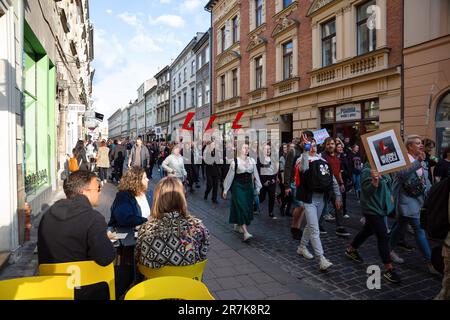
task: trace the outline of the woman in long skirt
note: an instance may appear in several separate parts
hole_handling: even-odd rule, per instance
[[[244,241],[247,241],[253,237],[248,231],[248,227],[253,219],[253,207],[254,191],[258,194],[262,187],[259,177],[256,165],[256,161],[248,156],[249,150],[249,144],[243,144],[240,154],[231,164],[227,175],[224,182],[224,187],[223,198],[226,199],[227,193],[231,187],[232,194],[229,223],[234,224],[236,231],[244,234]],[[254,190],[254,183],[255,181],[255,186],[256,190]]]

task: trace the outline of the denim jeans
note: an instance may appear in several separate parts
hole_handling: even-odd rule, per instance
[[[352,175],[353,185],[355,192],[360,192],[361,190],[361,175],[359,174],[354,174]]]
[[[405,237],[407,224],[409,224],[413,228],[417,244],[421,251],[426,261],[429,262],[431,259],[431,249],[429,244],[424,230],[420,226],[420,218],[415,218],[400,216],[397,221],[391,232],[390,247],[394,249],[401,238]]]
[[[321,217],[324,205],[324,195],[322,194],[314,193],[312,197],[312,204],[304,203],[305,213],[307,224],[304,230],[302,238],[299,246],[307,247],[310,241],[313,248],[316,257],[322,257],[324,254],[323,249],[320,238],[319,221],[320,217]]]
[[[160,179],[161,178],[162,180],[165,176],[165,171],[161,165],[159,168]]]

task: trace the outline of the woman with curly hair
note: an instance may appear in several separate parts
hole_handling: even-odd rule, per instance
[[[152,268],[159,268],[166,265],[181,266],[195,264],[205,259],[209,248],[209,233],[202,221],[189,214],[187,207],[187,202],[185,197],[183,184],[177,177],[170,176],[162,179],[155,188],[155,193],[150,220],[140,228],[136,245],[135,256],[137,263]]]
[[[111,208],[111,216],[109,224],[110,227],[131,230],[132,235],[134,235],[133,229],[137,226],[141,225],[147,221],[147,219],[150,215],[150,204],[152,201],[152,194],[151,190],[148,190],[148,179],[144,168],[137,167],[133,167],[125,173],[120,182],[116,196]],[[124,232],[131,232],[129,231],[121,231]]]

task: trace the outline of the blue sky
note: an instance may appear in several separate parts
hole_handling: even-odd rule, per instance
[[[210,14],[203,9],[207,0],[90,0],[90,7],[91,20],[94,25],[94,66],[96,70],[93,88],[93,94],[94,106],[98,112],[105,114],[106,120],[117,109],[126,105],[129,101],[137,98],[137,89],[144,81],[153,77],[161,69],[172,62],[196,34],[196,32],[204,32],[210,27]]]

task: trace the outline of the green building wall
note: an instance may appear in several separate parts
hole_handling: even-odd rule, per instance
[[[25,66],[24,70],[25,86],[25,167],[25,177],[46,170],[48,179],[38,187],[50,185],[56,176],[56,68],[50,59],[37,38],[27,23],[25,23]]]

